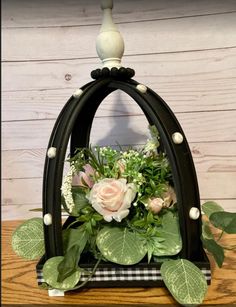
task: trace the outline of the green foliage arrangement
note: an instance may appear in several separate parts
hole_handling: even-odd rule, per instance
[[[143,147],[139,149],[129,148],[125,150],[108,147],[102,147],[78,149],[74,157],[68,160],[70,164],[69,172],[64,178],[62,188],[62,205],[67,214],[73,217],[73,221],[63,232],[63,240],[64,256],[50,258],[43,266],[43,277],[49,287],[66,291],[81,288],[86,282],[80,283],[81,272],[80,259],[84,253],[90,253],[97,261],[93,271],[89,273],[87,281],[92,277],[100,261],[107,261],[122,265],[133,265],[138,263],[146,257],[148,262],[152,261],[161,262],[161,274],[165,284],[173,296],[182,305],[199,304],[203,301],[207,288],[205,277],[199,268],[187,260],[178,258],[182,247],[182,242],[179,227],[177,201],[172,180],[172,175],[168,160],[164,153],[158,152],[159,142],[159,135],[155,128],[150,127],[151,137]],[[218,266],[222,266],[224,259],[224,247],[220,243],[223,233],[236,233],[236,214],[227,212],[215,202],[208,202],[202,205],[203,217],[202,240],[204,248],[213,255]],[[18,255],[28,259],[34,259],[44,254],[43,241],[43,219],[35,218],[25,222],[15,230],[12,239],[12,247]],[[212,225],[221,230],[221,234],[216,238],[212,231]]]

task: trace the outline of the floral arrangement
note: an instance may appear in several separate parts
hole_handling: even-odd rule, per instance
[[[68,160],[70,168],[62,183],[62,206],[69,216],[73,217],[71,222],[63,231],[63,240],[64,256],[54,257],[46,261],[43,268],[43,277],[48,287],[65,291],[81,288],[92,277],[101,261],[107,261],[122,265],[134,265],[143,260],[148,262],[152,261],[161,263],[161,274],[167,288],[180,304],[199,304],[203,301],[207,288],[206,280],[201,270],[188,260],[180,259],[179,254],[182,248],[182,241],[179,228],[177,200],[175,194],[170,166],[166,155],[158,150],[159,144],[159,136],[156,128],[150,127],[151,137],[143,147],[139,149],[128,148],[125,150],[108,147],[99,147],[78,149],[75,155]],[[224,258],[224,248],[219,243],[223,233],[236,233],[236,217],[234,213],[225,212],[219,205],[213,202],[206,202],[202,208],[204,214],[202,239],[205,249],[212,253],[218,265],[222,265]],[[13,248],[18,255],[28,259],[35,259],[44,254],[43,221],[39,218],[33,218],[19,226],[13,234],[12,243]],[[88,277],[85,282],[79,283],[81,274],[80,259],[85,254],[91,254],[96,260],[92,273],[87,271]],[[222,230],[220,237],[216,239],[212,232],[210,224]],[[24,236],[27,230],[28,237]]]

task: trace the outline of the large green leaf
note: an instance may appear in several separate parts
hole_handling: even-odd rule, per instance
[[[62,282],[58,282],[58,274],[59,276],[58,269],[58,265],[63,261],[64,257],[63,256],[59,256],[57,257],[53,257],[46,261],[43,267],[43,277],[46,283],[55,289],[65,290],[69,290],[73,288],[78,282],[80,278],[80,272],[81,271],[77,270],[74,272],[69,277],[65,278]]]
[[[184,259],[180,259],[176,260],[172,260],[163,262],[160,269],[161,275],[166,286],[171,293],[174,298],[181,304],[186,305],[200,304],[203,302],[207,289],[207,283],[204,275],[199,268],[189,261]]]
[[[43,222],[42,218],[33,218],[31,219],[24,222],[24,223],[17,227],[12,236],[12,247],[15,253],[20,256],[27,259],[32,260],[34,260],[40,257],[44,254],[44,239],[43,226]]]
[[[147,253],[147,249],[145,244],[145,240],[137,233],[129,231],[127,228],[109,227],[107,226],[100,230],[97,236],[97,246],[100,251],[105,258],[110,261],[118,264],[125,265],[130,265],[135,264],[141,261],[146,254]]]
[[[82,252],[87,242],[88,238],[88,234],[85,229],[84,225],[81,226],[77,228],[72,228],[64,230],[65,245],[65,249],[68,250],[74,245],[79,245],[80,247],[81,252]]]
[[[176,214],[170,211],[166,211],[162,218],[162,224],[159,231],[159,237],[163,239],[160,243],[159,238],[154,238],[153,241],[154,245],[153,254],[155,256],[169,256],[178,254],[181,251],[182,247],[182,239],[180,233],[179,226],[179,222],[178,218]]]
[[[222,266],[224,259],[224,251],[222,247],[216,243],[214,239],[205,239],[203,238],[202,240],[204,248],[213,255],[214,258],[216,262],[219,267],[223,267]]]
[[[80,257],[80,256],[84,249],[87,243],[89,237],[87,232],[85,230],[83,225],[78,228],[74,229],[73,228],[66,230],[67,236],[67,242],[66,242],[64,247],[66,251],[64,257],[62,261],[58,266],[58,270],[59,274],[58,278],[58,282],[61,282],[70,275],[77,270]]]
[[[211,214],[215,212],[224,211],[224,210],[220,205],[213,201],[209,201],[202,204],[202,210],[207,217],[209,218]]]
[[[64,279],[68,277],[72,274],[77,271],[78,267],[78,263],[80,256],[80,249],[79,245],[75,245],[71,247],[64,256],[62,260],[58,265],[58,270],[59,274],[58,275],[58,282],[63,282]]]
[[[226,212],[214,212],[216,213],[212,213],[210,217],[210,221],[215,227],[220,229],[230,234],[235,234],[236,232],[236,213]]]

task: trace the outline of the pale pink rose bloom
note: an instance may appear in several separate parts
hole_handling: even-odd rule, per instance
[[[163,206],[164,202],[165,201],[161,198],[151,198],[153,199],[149,199],[148,202],[148,207],[150,211],[156,214],[160,212]]]
[[[135,185],[131,183],[127,184],[126,179],[120,179],[107,178],[100,180],[97,184],[96,182],[87,197],[90,202],[92,206],[98,213],[102,215],[107,222],[111,222],[113,219],[119,222],[129,214],[129,210],[130,206],[136,195],[136,189]]]
[[[72,185],[75,186],[79,186],[92,188],[93,184],[94,186],[94,182],[92,178],[92,177],[94,174],[94,169],[90,166],[92,165],[86,164],[83,168],[85,172],[81,171],[73,177],[72,181]]]

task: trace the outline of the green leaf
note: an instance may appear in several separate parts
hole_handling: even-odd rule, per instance
[[[236,213],[226,212],[214,212],[216,213],[212,213],[210,217],[210,221],[215,227],[220,229],[229,234],[235,234],[236,232]]]
[[[106,226],[98,232],[96,243],[98,248],[102,254],[107,260],[118,264],[125,265],[130,265],[135,264],[141,261],[147,252],[145,241],[138,233],[129,231],[127,228],[110,227]]]
[[[24,223],[17,227],[12,236],[12,248],[16,254],[22,257],[30,260],[34,260],[40,257],[44,254],[44,239],[43,226],[43,222],[42,218],[33,218],[24,222]]]
[[[64,257],[63,256],[59,256],[57,257],[53,257],[46,261],[43,267],[43,277],[46,283],[50,285],[52,288],[56,289],[65,290],[69,290],[73,288],[78,282],[80,278],[80,271],[78,270],[76,271],[68,277],[61,282],[58,282],[58,274],[59,276],[58,269],[58,265],[63,261]]]
[[[78,267],[78,263],[80,256],[80,249],[79,245],[74,245],[67,251],[62,260],[58,265],[58,277],[57,281],[60,283],[75,272],[77,271]]]
[[[66,238],[65,249],[68,250],[73,246],[75,245],[79,245],[80,247],[80,252],[82,252],[83,251],[88,240],[88,234],[84,228],[83,224],[82,226],[79,227],[74,229],[74,228],[67,229],[66,232]]]
[[[66,250],[64,258],[60,264],[58,266],[58,270],[59,274],[58,278],[58,282],[61,282],[70,275],[77,270],[80,256],[84,249],[87,243],[89,237],[83,226],[78,227],[80,228],[74,229],[72,228],[67,230],[66,233],[67,237],[67,241],[65,245],[65,250]]]
[[[86,194],[84,190],[82,188],[78,187],[76,187],[72,186],[72,194],[75,206],[72,211],[71,213],[72,217],[73,215],[77,216],[83,208],[85,208],[89,203],[88,199],[86,198]]]
[[[177,260],[171,260],[163,262],[160,269],[161,275],[166,286],[176,301],[183,305],[201,304],[203,302],[205,295],[207,291],[207,283],[204,275],[199,268],[189,261],[184,259],[179,259]]]
[[[202,235],[204,239],[214,239],[214,237],[211,231],[209,222],[207,221],[202,221]]]
[[[202,204],[202,210],[207,217],[209,218],[211,214],[215,212],[224,211],[224,210],[220,205],[213,201],[209,201]]]
[[[178,255],[176,256],[171,256],[171,258],[169,257],[164,257],[166,256],[160,257],[155,257],[154,255],[153,260],[153,261],[157,263],[162,263],[166,261],[172,260],[176,260],[180,258],[179,257]]]
[[[203,245],[206,250],[212,254],[216,262],[219,267],[222,267],[222,265],[224,261],[224,252],[223,248],[219,245],[212,239],[202,239]]]
[[[182,247],[182,239],[180,234],[179,225],[179,221],[177,215],[170,211],[167,211],[162,217],[162,225],[160,228],[159,233],[159,237],[163,239],[162,243],[161,241],[156,238],[154,238],[154,245],[153,255],[158,256],[169,256],[178,254],[181,251]]]

